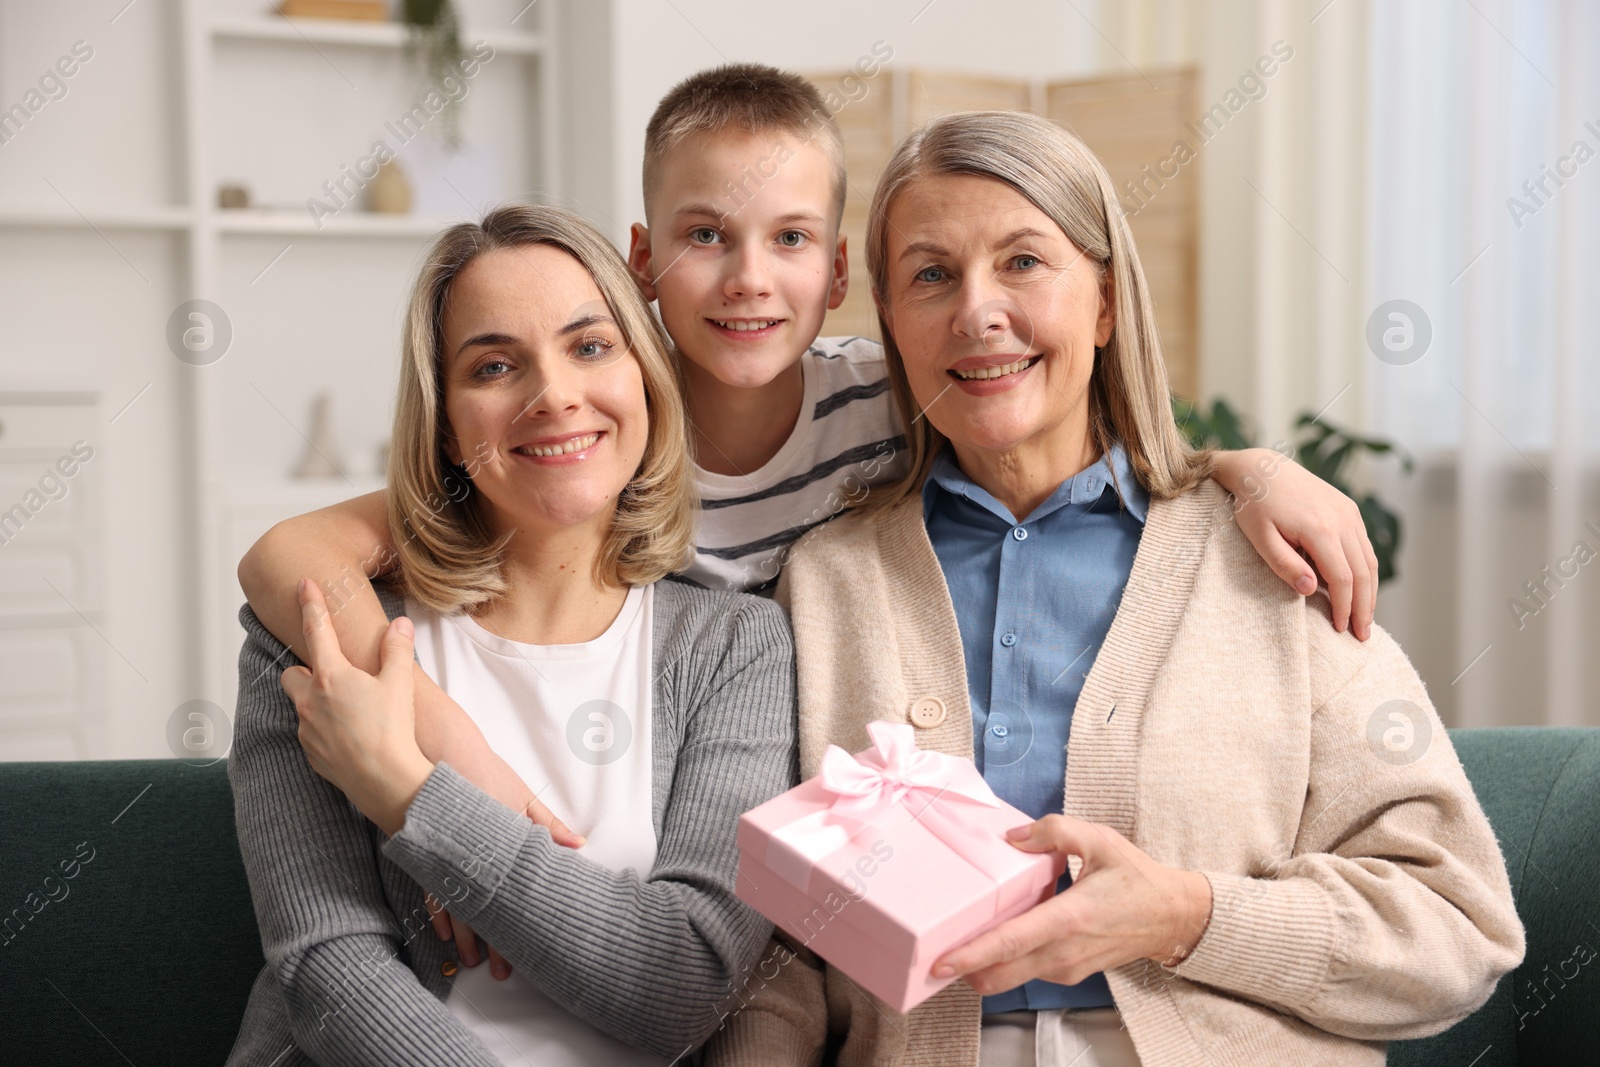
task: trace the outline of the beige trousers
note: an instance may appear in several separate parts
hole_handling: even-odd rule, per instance
[[[1019,1011],[983,1016],[980,1050],[980,1067],[1138,1067],[1141,1061],[1115,1007],[1080,1010]]]

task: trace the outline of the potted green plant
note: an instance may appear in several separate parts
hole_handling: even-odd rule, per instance
[[[427,87],[431,90],[441,85],[447,76],[459,76],[464,52],[460,38],[460,22],[453,0],[401,0],[401,20],[408,29],[407,56],[418,64]],[[447,98],[441,114],[444,138],[453,147],[459,142],[458,102]]]

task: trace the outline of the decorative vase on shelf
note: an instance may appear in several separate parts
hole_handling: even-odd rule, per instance
[[[376,174],[366,188],[366,207],[369,212],[401,215],[410,214],[412,199],[411,187],[398,161],[392,159],[381,164]]]
[[[331,408],[332,396],[324,392],[314,398],[312,425],[305,452],[292,473],[295,479],[315,479],[339,477],[343,475],[343,465],[337,456],[337,447],[332,427]]]

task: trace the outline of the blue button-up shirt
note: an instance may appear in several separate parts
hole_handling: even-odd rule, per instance
[[[1035,818],[1063,811],[1067,745],[1073,709],[1122,597],[1143,530],[1149,497],[1136,481],[1123,448],[1115,444],[1109,454],[1064,482],[1023,521],[961,471],[949,448],[937,458],[922,492],[926,527],[955,606],[962,642],[973,718],[975,761],[995,794]],[[1110,1006],[1113,1002],[1104,974],[1095,974],[1073,987],[1036,979],[1007,992],[982,998],[984,1012]],[[1058,892],[1070,883],[1064,874]]]

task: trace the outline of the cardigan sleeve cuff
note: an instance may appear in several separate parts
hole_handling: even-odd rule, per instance
[[[745,1010],[737,1012],[725,1020],[723,1032],[714,1034],[707,1044],[702,1059],[702,1067],[738,1067],[742,1065],[759,1064],[763,1067],[808,1067],[818,1061],[820,1049],[810,1048],[799,1028],[772,1011]]]
[[[402,829],[382,846],[384,854],[436,897],[456,917],[469,923],[493,896],[536,829],[533,824],[490,797],[447,764],[440,762],[411,803]]]
[[[1307,878],[1263,879],[1207,872],[1214,901],[1208,926],[1192,953],[1174,969],[1179,977],[1252,999],[1290,1007],[1310,1005],[1320,993],[1329,972],[1336,940],[1337,922],[1332,903],[1319,885]]]

